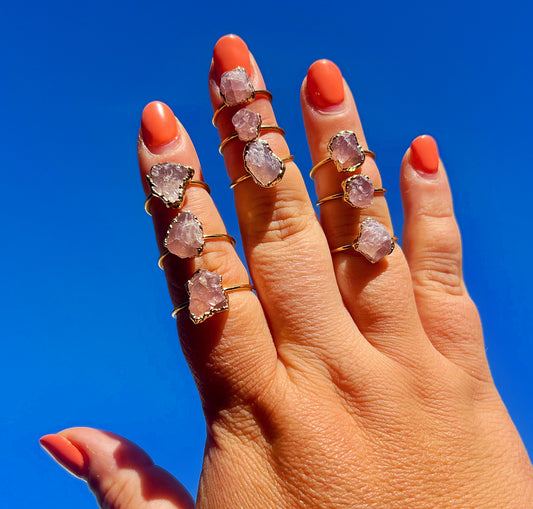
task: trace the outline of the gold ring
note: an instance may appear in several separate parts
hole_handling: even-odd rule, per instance
[[[227,234],[209,234],[207,235],[203,235],[204,242],[222,240],[229,242],[234,248],[236,245],[236,240],[231,236]],[[158,259],[158,265],[160,269],[164,270],[163,260],[171,253],[166,247]],[[203,250],[203,244],[199,253],[194,256],[202,255]]]
[[[216,121],[221,112],[225,109],[229,107],[233,107],[249,103],[253,101],[259,97],[266,98],[271,104],[273,99],[272,93],[267,90],[259,89],[261,90],[254,90],[249,100],[243,103],[230,106],[224,102],[216,109],[213,115],[212,120],[212,125],[217,128]]]
[[[283,136],[285,136],[285,131],[281,127],[274,125],[260,125],[259,130],[259,134],[266,132],[277,132]],[[223,140],[220,144],[218,149],[220,154],[223,154],[223,150],[226,145],[231,141],[235,139],[239,138],[239,133],[235,132]],[[247,142],[252,140],[240,140]]]
[[[323,159],[313,166],[310,172],[311,179],[317,170],[331,161],[333,161],[338,171],[355,171],[363,165],[366,155],[375,160],[375,153],[367,149],[365,149],[360,145],[354,132],[349,130],[343,130],[332,136],[328,143],[327,148],[329,156]]]
[[[187,186],[196,187],[200,187],[206,190],[211,195],[211,190],[209,186],[206,182],[202,181],[194,180],[190,180]],[[151,192],[147,197],[144,203],[144,207],[147,214],[151,216],[150,202],[156,195]],[[166,204],[167,208],[171,206],[178,209],[180,205]]]
[[[174,319],[180,311],[189,308],[189,316],[193,323],[198,324],[202,322],[214,314],[229,309],[229,303],[227,294],[233,292],[247,290],[253,290],[254,286],[249,283],[222,288],[222,277],[217,273],[202,269],[198,269],[186,283],[186,288],[189,300],[175,307],[171,314]]]
[[[357,237],[352,244],[344,245],[331,250],[332,254],[352,249],[357,252],[363,255],[366,259],[372,263],[376,263],[386,256],[393,252],[397,238],[390,235],[383,225],[371,218],[365,218],[360,226],[360,231]]]
[[[326,202],[340,198],[343,198],[346,203],[353,207],[362,209],[368,207],[372,204],[374,196],[386,194],[385,188],[375,188],[371,180],[367,175],[362,174],[358,174],[350,177],[342,182],[343,192],[324,197],[316,202],[316,205],[319,206]]]

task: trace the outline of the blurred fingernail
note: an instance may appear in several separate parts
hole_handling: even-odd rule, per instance
[[[67,439],[61,435],[51,434],[42,437],[39,442],[45,450],[62,466],[74,475],[82,478],[86,477],[88,470],[88,459],[84,452],[79,449]]]
[[[149,150],[153,152],[156,149],[167,144],[178,137],[178,126],[173,111],[165,104],[158,101],[152,101],[143,110],[141,122],[141,130],[144,143]]]
[[[310,100],[316,108],[324,108],[340,104],[344,101],[344,85],[341,71],[336,64],[329,60],[323,59],[315,62],[311,65],[307,73],[307,88]]]
[[[219,39],[215,45],[213,53],[214,68],[219,78],[225,72],[239,67],[243,67],[250,77],[251,73],[251,65],[249,51],[245,42],[239,36],[232,34],[228,34]]]
[[[437,144],[434,138],[428,135],[423,135],[416,138],[411,144],[410,161],[413,168],[420,174],[424,176],[434,174],[438,171],[439,163],[439,154]]]

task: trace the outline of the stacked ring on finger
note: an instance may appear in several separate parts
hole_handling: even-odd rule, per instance
[[[335,248],[331,250],[331,254],[352,249],[356,252],[361,254],[372,263],[376,263],[386,256],[392,253],[397,239],[391,236],[382,224],[371,218],[365,218],[360,226],[358,235],[352,243]],[[343,130],[333,136],[328,143],[328,151],[330,155],[315,165],[310,172],[311,178],[318,169],[331,161],[335,162],[338,172],[355,172],[362,166],[365,160],[365,154],[375,158],[374,153],[361,147],[353,131]],[[317,202],[317,206],[342,197],[350,206],[358,208],[366,208],[370,206],[376,194],[383,194],[387,191],[382,188],[375,188],[370,178],[363,174],[356,174],[349,177],[342,182],[343,192],[324,197]]]
[[[285,172],[285,163],[293,160],[293,155],[282,158],[273,153],[267,141],[259,138],[263,132],[276,132],[284,136],[284,130],[277,125],[262,125],[261,115],[248,108],[241,108],[233,116],[231,120],[236,131],[222,141],[218,149],[221,154],[228,143],[236,139],[246,143],[243,153],[244,164],[246,173],[231,183],[230,188],[232,189],[240,183],[250,178],[261,187],[267,188],[275,186],[282,178]],[[228,107],[241,106],[249,103],[259,96],[266,97],[269,101],[273,100],[270,92],[263,90],[255,90],[245,69],[240,67],[223,73],[220,80],[220,93],[224,101],[222,105],[216,110],[213,116],[213,125],[221,111]]]

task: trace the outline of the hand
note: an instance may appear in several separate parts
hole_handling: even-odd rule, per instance
[[[331,249],[351,243],[364,216],[373,218],[393,232],[385,198],[377,195],[370,208],[360,211],[337,199],[321,205],[319,222],[295,162],[287,162],[284,178],[272,189],[264,189],[248,179],[235,186],[235,201],[248,268],[257,293],[242,291],[229,294],[229,309],[195,326],[183,310],[177,317],[179,336],[201,396],[208,430],[204,462],[196,506],[209,508],[498,507],[529,507],[533,498],[533,474],[528,456],[492,381],[484,350],[479,315],[464,286],[461,269],[461,243],[445,171],[432,137],[416,138],[403,159],[400,178],[405,217],[403,245],[374,265],[353,250],[331,253]],[[43,445],[72,472],[86,479],[102,506],[115,509],[190,508],[195,503],[178,482],[158,467],[137,446],[118,436],[89,428],[74,428],[43,438]],[[340,130],[354,130],[362,147],[368,147],[353,98],[338,69],[329,61],[313,63],[301,90],[302,109],[313,165],[326,156],[329,139]],[[196,168],[195,180],[203,179],[196,152],[185,130],[166,105],[151,103],[144,110],[138,148],[142,181],[147,195],[150,191],[145,176],[156,162],[172,161]],[[198,268],[220,273],[225,287],[248,283],[248,274],[229,241],[207,242],[204,255],[184,261],[170,254],[163,260],[172,301],[176,306],[186,300],[185,283]],[[246,68],[256,90],[266,88],[257,65],[240,38],[227,35],[216,44],[210,76],[210,96],[215,111],[222,103],[219,87],[221,73],[239,66]],[[201,219],[205,234],[225,232],[224,224],[206,190],[196,185],[187,188],[185,208]],[[321,198],[338,193],[345,176],[329,164],[315,173],[316,195]],[[150,203],[158,245],[163,252],[163,238],[176,211],[154,198]],[[243,176],[243,143],[235,139],[226,145],[223,155],[231,182]],[[269,100],[260,96],[246,107],[261,114],[263,125],[277,124]],[[291,153],[279,131],[262,135],[280,158]],[[216,118],[222,141],[234,131],[230,118],[236,109],[227,108]],[[372,157],[366,157],[362,170],[380,188],[380,175]]]

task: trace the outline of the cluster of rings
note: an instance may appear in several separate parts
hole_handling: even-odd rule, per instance
[[[151,203],[154,198],[160,199],[167,208],[173,208],[179,211],[169,224],[163,244],[165,248],[158,260],[159,267],[164,270],[164,261],[170,254],[182,259],[194,258],[202,255],[206,241],[226,241],[235,246],[235,239],[226,233],[204,234],[201,222],[191,211],[183,209],[186,189],[190,186],[199,186],[210,192],[209,186],[202,181],[193,180],[195,169],[178,163],[166,161],[153,165],[146,177],[150,187],[150,193],[145,202],[145,211],[151,215]],[[229,292],[253,288],[249,284],[233,286],[226,289],[222,285],[222,279],[219,274],[201,269],[193,274],[186,284],[187,293],[189,297],[188,301],[177,306],[172,313],[173,318],[183,309],[189,308],[189,317],[196,324],[200,323],[214,314],[225,310],[229,306],[227,296]]]
[[[368,156],[375,160],[374,152],[363,148],[359,143],[356,135],[353,131],[343,130],[333,136],[330,140],[327,147],[329,155],[314,165],[310,172],[310,177],[313,178],[317,170],[333,162],[337,171],[350,173],[349,177],[342,181],[342,191],[322,198],[317,201],[317,206],[342,198],[351,207],[362,209],[369,207],[373,202],[374,196],[386,193],[385,189],[375,187],[370,177],[359,172]],[[352,243],[332,249],[332,254],[352,249],[361,254],[372,263],[376,263],[393,251],[397,239],[389,234],[385,227],[375,220],[370,218],[365,218],[360,225],[358,234]]]
[[[219,151],[222,155],[226,146],[235,139],[244,143],[243,158],[246,173],[234,180],[230,185],[231,190],[245,180],[252,179],[259,187],[270,188],[279,183],[283,177],[286,169],[286,164],[295,158],[291,155],[280,157],[274,153],[266,140],[260,137],[265,133],[274,132],[285,136],[285,131],[277,125],[263,124],[261,115],[246,106],[257,98],[265,98],[272,103],[272,94],[266,90],[256,90],[251,82],[246,70],[241,67],[222,73],[220,80],[220,91],[223,101],[222,105],[215,110],[212,120],[214,127],[219,116],[225,109],[230,108],[236,109],[231,119],[235,131],[220,142]]]

